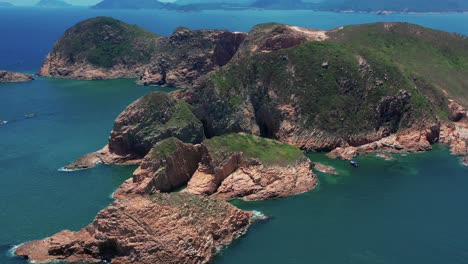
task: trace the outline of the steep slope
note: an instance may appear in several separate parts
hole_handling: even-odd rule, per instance
[[[55,44],[44,63],[39,74],[43,76],[79,79],[93,79],[127,77],[136,77],[143,72],[142,68],[145,64],[149,63],[151,56],[156,47],[155,42],[158,36],[141,28],[127,24],[109,17],[97,17],[79,23],[66,31],[65,33]]]
[[[417,129],[424,130],[443,120],[449,120],[448,97],[454,97],[463,104],[466,100],[467,42],[466,37],[432,30],[417,26],[397,23],[381,23],[375,24],[347,27],[323,33],[294,28],[298,32],[312,36],[324,36],[313,41],[302,41],[290,33],[269,38],[255,32],[265,32],[265,28],[270,28],[267,32],[288,32],[283,25],[273,24],[260,25],[253,29],[239,50],[240,57],[218,71],[209,75],[202,84],[187,92],[186,98],[195,108],[195,113],[204,124],[208,136],[218,135],[233,131],[242,131],[278,139],[309,150],[329,150],[342,145],[363,145],[406,129]],[[271,50],[258,47],[278,47]],[[442,65],[447,65],[447,69],[442,69]],[[437,39],[445,40],[438,43]]]
[[[129,25],[121,21],[106,17],[98,17],[79,23],[68,30],[57,42],[47,57],[39,74],[44,76],[77,79],[138,78],[139,84],[152,85],[159,85],[190,88],[199,77],[229,62],[245,38],[246,33],[230,32],[223,30],[192,30],[185,28],[178,28],[170,37],[161,37],[136,26]]]
[[[160,38],[157,42],[157,49],[143,75],[139,78],[138,82],[147,85],[159,85],[188,88],[192,86],[199,77],[211,71],[228,63],[246,37],[246,33],[232,32],[221,30],[192,30],[182,27],[175,30],[172,35],[166,38]]]

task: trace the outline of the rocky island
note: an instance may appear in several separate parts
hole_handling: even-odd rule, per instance
[[[257,200],[288,196],[309,191],[317,185],[317,179],[311,170],[312,164],[301,151],[331,151],[330,156],[349,160],[361,153],[396,153],[428,151],[435,142],[449,145],[453,154],[460,156],[465,162],[468,155],[467,79],[468,69],[468,39],[464,36],[434,30],[406,23],[379,23],[351,26],[324,31],[274,23],[257,25],[248,33],[180,28],[168,37],[162,37],[111,18],[101,17],[82,22],[73,27],[54,45],[41,70],[41,75],[54,77],[88,79],[134,77],[139,83],[189,88],[170,93],[155,92],[142,97],[124,110],[116,120],[107,145],[102,150],[83,156],[67,168],[89,168],[100,162],[107,164],[139,164],[138,170],[115,193],[116,202],[101,212],[90,226],[78,232],[65,231],[46,239],[27,243],[19,247],[15,254],[37,261],[54,260],[129,263],[137,259],[145,263],[207,263],[219,249],[244,233],[252,221],[252,213],[238,210],[224,201],[234,199]]]
[[[0,83],[5,82],[28,82],[34,80],[33,76],[29,74],[18,73],[14,72],[4,71],[0,71]]]

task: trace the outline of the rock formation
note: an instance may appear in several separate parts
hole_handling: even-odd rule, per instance
[[[178,28],[170,37],[164,38],[159,38],[157,42],[157,52],[154,53],[150,64],[139,79],[138,83],[146,85],[155,85],[186,88],[192,87],[195,82],[199,77],[208,73],[228,63],[236,52],[240,44],[244,41],[246,34],[244,33],[215,30],[192,30],[185,28]]]
[[[229,62],[246,36],[246,33],[232,32],[220,30],[192,30],[184,28],[179,28],[169,37],[162,37],[138,27],[107,17],[99,17],[81,22],[69,29],[56,43],[44,62],[39,74],[43,76],[77,79],[102,79],[125,78],[138,78],[138,83],[148,85],[155,85],[177,87],[191,87],[199,77]]]
[[[131,199],[119,200],[100,212],[92,224],[77,232],[63,231],[51,237],[42,240],[29,242],[22,245],[17,249],[16,254],[34,261],[41,262],[56,260],[64,260],[68,262],[78,262],[101,263],[106,260],[115,263],[152,263],[156,264],[179,263],[209,263],[215,253],[246,232],[252,222],[252,213],[244,212],[223,201],[203,198],[187,194],[155,194],[149,197],[136,197]]]
[[[313,165],[316,170],[327,174],[338,175],[338,174],[334,168],[317,162],[314,162]]]
[[[100,162],[107,164],[135,164],[140,162],[143,157],[147,154],[156,143],[166,138],[175,137],[185,142],[192,143],[200,143],[205,137],[202,123],[194,116],[189,105],[183,101],[177,100],[166,93],[158,92],[154,92],[144,96],[132,104],[120,114],[114,123],[114,127],[111,133],[109,144],[101,150],[84,156],[65,168],[70,169],[89,168]]]
[[[28,82],[34,80],[34,79],[31,75],[27,74],[18,73],[5,71],[0,71],[0,83],[5,82]]]
[[[186,144],[174,138],[169,138],[158,143],[143,160],[140,166],[135,172],[132,178],[126,181],[113,195],[117,198],[132,197],[136,195],[150,195],[157,192],[171,192],[184,185],[189,185],[182,192],[230,200],[237,198],[248,200],[261,200],[276,197],[284,197],[305,192],[314,188],[318,180],[311,170],[311,163],[300,150],[286,144],[249,135],[237,134],[231,134],[206,140],[200,145],[194,145]]]
[[[467,70],[460,61],[468,60],[467,37],[403,23],[379,23],[345,27],[329,31],[320,31],[279,24],[258,25],[247,34],[222,31],[196,31],[180,28],[170,37],[160,37],[136,27],[108,18],[97,18],[83,22],[72,28],[57,42],[41,70],[42,75],[70,78],[104,78],[140,76],[139,81],[144,84],[190,87],[170,94],[153,93],[143,97],[128,107],[116,120],[107,146],[100,151],[84,156],[68,168],[87,168],[99,162],[110,164],[141,164],[133,176],[114,193],[119,200],[100,213],[93,224],[79,232],[63,232],[51,238],[25,244],[16,253],[34,260],[64,259],[71,261],[83,260],[88,261],[111,260],[116,263],[206,263],[220,246],[227,244],[247,230],[252,214],[240,211],[220,200],[231,199],[259,200],[296,194],[313,189],[318,180],[311,171],[311,163],[301,151],[331,151],[330,156],[349,160],[361,153],[394,153],[428,151],[436,141],[450,145],[453,154],[467,156],[468,123],[466,116],[467,97],[459,92],[466,84]],[[433,66],[448,64],[454,66],[442,73]],[[173,191],[187,183],[187,187],[180,194],[160,194]]]
[[[192,194],[207,195],[228,200],[238,198],[246,200],[260,200],[278,197],[284,197],[305,192],[314,188],[318,181],[316,177],[311,170],[311,161],[305,157],[301,151],[289,145],[251,135],[231,134],[206,140],[201,146],[202,158],[201,163],[184,191]]]
[[[143,160],[139,168],[134,172],[133,177],[124,182],[114,194],[114,198],[121,198],[139,195],[153,194],[159,192],[171,192],[184,185],[187,184],[196,170],[201,159],[200,146],[196,145],[186,144],[176,138],[172,137],[167,139],[163,140],[156,144]]]

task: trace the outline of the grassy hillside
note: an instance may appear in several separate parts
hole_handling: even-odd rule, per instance
[[[290,145],[273,140],[259,137],[247,134],[229,134],[216,137],[204,141],[203,144],[207,147],[210,152],[210,155],[215,158],[231,153],[242,152],[245,157],[250,158],[257,159],[265,164],[278,164],[283,165],[292,164],[304,156],[303,152],[297,148]]]
[[[148,63],[155,48],[155,40],[158,36],[137,26],[127,24],[121,21],[108,17],[97,17],[79,23],[65,32],[63,36],[55,45],[52,51],[54,53],[59,53],[61,57],[66,59],[71,63],[88,62],[98,67],[109,68],[117,64],[125,64],[129,66],[136,64],[141,64]]]
[[[283,118],[290,120],[281,109],[294,108],[293,119],[302,128],[323,131],[330,135],[346,138],[379,130],[387,134],[412,126],[422,121],[433,121],[437,118],[445,119],[448,115],[447,97],[452,97],[467,105],[468,101],[468,63],[468,41],[465,37],[412,25],[396,23],[390,24],[381,23],[346,27],[329,34],[330,39],[320,42],[309,42],[292,48],[275,51],[250,54],[211,75],[207,87],[214,87],[226,103],[225,119],[236,118],[248,104],[245,100],[252,102],[256,121],[260,126],[264,135],[274,137]],[[278,24],[266,24],[259,27],[278,27]]]
[[[438,91],[442,92],[446,91],[449,96],[456,99],[468,107],[468,38],[464,36],[430,29],[408,23],[376,23],[363,25],[349,26],[332,34],[332,41],[340,44],[356,53],[366,56],[373,56],[386,63],[396,66],[409,77],[418,80],[424,80]]]

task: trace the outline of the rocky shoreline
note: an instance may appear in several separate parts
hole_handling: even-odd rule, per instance
[[[387,51],[396,43],[407,43],[409,38],[417,46],[428,46],[439,52],[436,56],[423,55],[430,60],[444,56],[444,63],[468,58],[465,48],[468,39],[459,35],[436,31],[405,23],[380,23],[352,26],[323,31],[273,23],[257,25],[249,33],[179,28],[169,37],[163,37],[111,18],[101,17],[82,22],[73,27],[54,45],[41,70],[41,75],[62,78],[94,79],[124,77],[138,77],[138,82],[147,85],[175,86],[191,88],[167,94],[159,92],[150,93],[131,104],[116,119],[107,145],[101,150],[84,156],[65,168],[70,169],[90,168],[99,163],[122,165],[140,165],[132,177],[123,183],[113,196],[118,200],[101,212],[90,226],[78,232],[64,231],[47,239],[26,243],[17,249],[16,254],[32,260],[43,261],[53,260],[128,263],[138,260],[142,263],[208,263],[217,251],[247,231],[253,220],[251,212],[244,212],[228,204],[225,199],[261,200],[300,194],[314,189],[318,182],[312,171],[312,164],[302,151],[330,151],[329,157],[349,160],[360,154],[376,153],[387,159],[390,153],[401,153],[429,151],[435,143],[445,144],[466,163],[468,156],[468,120],[466,108],[467,97],[457,96],[457,90],[446,83],[464,83],[465,69],[453,69],[454,73],[435,80],[426,68],[441,61],[419,61],[421,56],[409,53],[399,59]],[[93,36],[76,51],[69,48],[83,40],[82,36]],[[315,163],[316,170],[334,174],[334,169]],[[417,64],[416,69],[409,66],[408,60]],[[185,185],[184,191],[173,193]],[[110,47],[117,52],[105,52]],[[445,38],[443,43],[433,41]]]
[[[0,83],[5,82],[26,82],[33,81],[34,79],[32,75],[28,74],[19,73],[13,72],[4,71],[0,71]]]

